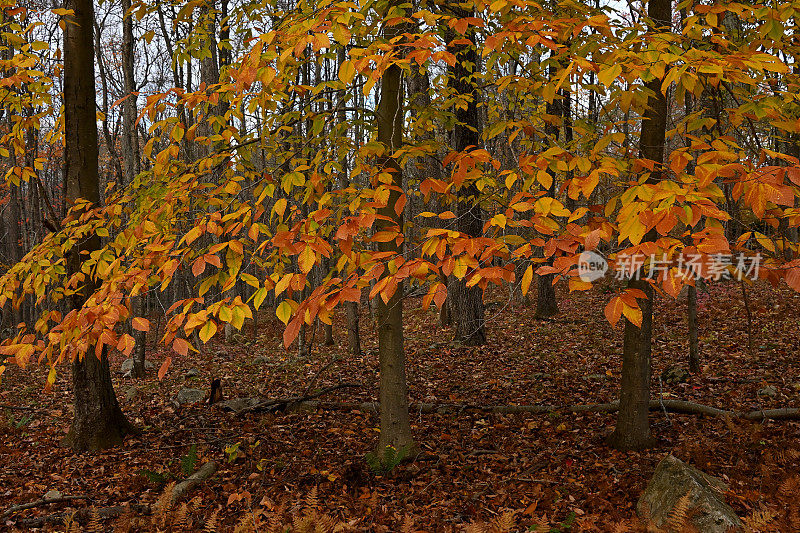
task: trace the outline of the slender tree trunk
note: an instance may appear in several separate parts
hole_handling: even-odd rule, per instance
[[[688,307],[689,350],[689,370],[693,373],[700,373],[701,369],[700,366],[699,349],[697,315],[697,290],[695,286],[691,285],[688,289],[687,303]]]
[[[648,417],[650,394],[651,360],[651,345],[654,291],[651,285],[644,279],[632,279],[629,283],[629,288],[642,290],[647,298],[638,300],[643,316],[641,328],[625,319],[625,325],[620,402],[616,428],[609,438],[609,445],[622,450],[639,450],[651,446],[654,442],[651,436]],[[648,180],[652,183],[657,182],[660,176],[660,168],[663,163],[667,120],[667,102],[665,94],[661,90],[661,79],[654,79],[645,85],[651,93],[642,121],[639,156],[655,162],[655,169]],[[650,33],[671,31],[671,0],[650,0],[648,7],[648,16],[651,22]],[[656,237],[655,232],[651,230],[643,239],[652,240]]]
[[[687,310],[688,326],[689,348],[689,359],[688,364],[690,372],[696,374],[701,372],[698,335],[697,308],[697,289],[695,280],[695,285],[688,286],[687,297]],[[693,101],[691,93],[687,92],[684,98],[684,110],[687,117],[693,112]],[[687,165],[687,173],[692,176],[695,171],[695,160],[691,160]],[[680,10],[681,22],[682,26],[686,18],[686,9]],[[685,142],[687,147],[691,145],[690,141],[686,138]]]
[[[459,41],[459,37],[453,32],[449,32],[448,50],[456,57],[455,65],[448,67],[448,83],[457,95],[467,96],[465,104],[457,106],[454,112],[456,120],[451,136],[451,148],[457,152],[479,148],[481,144],[481,122],[478,110],[479,95],[475,83],[474,76],[478,66],[478,54],[474,44],[468,45],[464,43],[452,44],[453,40]],[[478,286],[466,287],[467,280],[466,275],[463,279],[452,278],[448,285],[448,295],[452,299],[451,308],[456,340],[468,345],[482,345],[486,343],[485,322],[485,312],[482,289]],[[469,184],[458,189],[457,217],[455,229],[469,238],[481,237],[483,233],[483,212],[479,204],[479,192],[475,184]],[[462,18],[474,16],[471,10],[449,3],[448,8],[455,16]],[[469,32],[464,38],[475,40],[474,32]]]
[[[553,317],[559,313],[553,281],[554,274],[538,275],[537,286],[537,295],[536,318],[542,318]],[[562,119],[563,112],[561,101],[554,97],[553,101],[546,104],[546,113],[548,117],[544,128],[547,137],[557,144],[560,134],[560,124],[554,121]],[[552,180],[548,194],[555,199],[556,192],[556,173],[548,167],[547,171]],[[549,77],[552,81],[556,74],[556,65],[552,63],[555,50],[551,54],[551,64],[549,68]],[[549,258],[547,264],[553,264]]]
[[[414,448],[409,419],[403,332],[402,289],[398,287],[386,303],[381,296],[375,297],[379,350],[380,392],[380,436],[376,454],[383,457],[389,445],[397,450]],[[380,102],[376,111],[377,129],[377,140],[386,148],[381,163],[385,170],[392,175],[392,184],[398,188],[402,187],[402,172],[392,153],[402,146],[403,108],[402,70],[394,63],[385,70],[381,80]],[[376,231],[396,230],[401,235],[403,228],[403,216],[394,210],[401,193],[393,189],[386,206],[377,211],[383,218],[376,220]],[[378,243],[378,251],[394,253],[400,258],[403,247],[392,240]],[[400,34],[399,26],[389,26],[384,29],[387,40]],[[390,275],[387,268],[385,275]]]
[[[347,316],[348,332],[348,345],[349,353],[354,356],[360,356],[362,352],[360,341],[359,320],[359,305],[355,302],[346,302],[345,307]]]
[[[92,0],[69,0],[65,6],[74,10],[74,15],[66,17],[64,28],[64,52],[65,168],[65,200],[70,204],[81,197],[96,205],[100,200],[100,190],[98,166],[98,136],[96,118],[93,36],[94,13]],[[72,365],[72,379],[75,398],[73,423],[64,442],[77,451],[99,450],[120,444],[126,435],[134,430],[120,409],[112,385],[107,355],[105,347],[98,358],[91,349],[82,357],[76,358]],[[95,235],[84,241],[71,253],[68,264],[71,272],[76,272],[80,269],[81,252],[90,252],[100,248],[100,239]],[[93,291],[95,283],[90,280],[73,298],[72,307],[79,310]]]

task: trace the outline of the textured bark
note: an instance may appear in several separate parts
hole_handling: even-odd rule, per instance
[[[643,317],[641,328],[626,320],[625,324],[622,371],[618,418],[616,427],[608,442],[615,448],[623,450],[638,450],[651,446],[653,442],[650,432],[648,415],[650,398],[651,356],[652,315],[652,301],[654,294],[651,284],[643,280],[632,280],[629,284],[630,288],[642,290],[647,295],[647,299],[640,299],[639,303]]]
[[[688,311],[689,347],[689,370],[693,373],[699,373],[701,370],[700,366],[698,333],[697,314],[697,290],[695,286],[689,286],[687,299]]]
[[[360,356],[362,352],[360,343],[359,306],[357,302],[346,302],[345,307],[347,316],[348,332],[348,345],[349,353],[354,356]]]
[[[449,36],[448,51],[456,56],[455,66],[448,66],[448,86],[458,95],[466,96],[466,105],[460,105],[454,111],[456,121],[451,134],[451,146],[454,151],[461,152],[469,148],[473,149],[481,147],[481,123],[478,107],[479,94],[475,85],[474,75],[478,65],[478,54],[475,46],[466,44],[450,31]],[[470,345],[482,345],[486,343],[485,322],[485,313],[482,290],[479,286],[466,287],[467,278],[458,279],[454,277],[448,285],[448,295],[451,300],[451,319],[454,325],[455,340]],[[478,203],[479,191],[473,183],[458,189],[457,215],[455,229],[470,238],[481,237],[483,232],[483,213]],[[448,8],[455,16],[462,18],[474,16],[473,12],[451,3]],[[474,32],[469,32],[464,38],[474,40]],[[461,42],[452,45],[454,39]]]
[[[122,0],[121,5],[125,15],[123,19],[122,63],[124,90],[126,97],[122,104],[123,125],[122,138],[122,152],[124,167],[124,185],[130,184],[140,171],[139,148],[139,140],[135,124],[137,113],[137,102],[134,67],[133,17],[128,12],[131,6],[131,0]]]
[[[640,450],[652,445],[648,416],[648,408],[650,399],[651,345],[654,291],[647,281],[634,279],[628,283],[630,288],[642,290],[648,298],[638,300],[643,316],[641,327],[636,326],[625,318],[625,325],[620,403],[616,428],[609,438],[609,442],[613,447],[623,450]],[[642,120],[639,155],[656,163],[655,170],[649,178],[649,182],[657,182],[660,176],[660,166],[663,162],[667,119],[667,98],[661,90],[661,79],[654,79],[645,85],[651,93]],[[648,32],[670,31],[671,21],[671,0],[651,0],[648,5],[648,15],[651,25]],[[644,240],[653,240],[655,236],[653,230],[645,236]]]
[[[380,398],[380,435],[377,452],[382,457],[389,445],[398,450],[414,447],[409,418],[403,335],[402,291],[399,286],[387,303],[380,296],[376,297],[376,315],[379,346]],[[380,102],[376,112],[378,142],[382,143],[386,151],[382,157],[382,165],[387,172],[391,173],[394,186],[402,187],[402,172],[392,154],[402,145],[403,107],[402,72],[398,65],[390,65],[383,74],[380,92]],[[376,231],[384,231],[393,229],[403,232],[403,215],[396,213],[394,207],[400,194],[397,190],[392,190],[386,207],[380,208],[378,213],[387,219],[376,220]],[[379,251],[401,255],[402,251],[396,240],[378,243]],[[400,33],[398,26],[388,26],[384,31],[388,40]]]
[[[80,197],[98,205],[100,198],[98,163],[98,136],[96,123],[94,75],[93,24],[94,14],[92,0],[70,0],[65,7],[74,10],[74,16],[67,17],[64,27],[64,98],[65,120],[65,201],[72,203]],[[102,351],[99,359],[91,348],[83,358],[76,358],[72,365],[72,380],[75,398],[74,405],[74,418],[65,443],[78,451],[98,450],[120,444],[125,436],[134,430],[119,407],[112,384],[106,350]],[[70,255],[68,265],[71,272],[78,272],[82,256],[77,252],[90,252],[100,248],[100,239],[96,235],[85,240]],[[90,281],[72,299],[73,309],[80,309],[96,286]]]
[[[538,275],[537,288],[536,318],[549,318],[559,313],[553,281],[554,274]],[[554,98],[552,102],[547,103],[546,108],[547,119],[544,129],[547,137],[554,145],[558,144],[560,133],[560,125],[557,121],[561,120],[563,112],[560,99]],[[555,198],[556,194],[556,181],[557,177],[555,171],[548,167],[547,171],[552,181],[548,192],[549,196]],[[549,76],[552,80],[556,74],[556,65],[551,63],[549,67]],[[548,259],[547,265],[552,265],[552,259]],[[553,56],[556,52],[551,52],[551,62]]]

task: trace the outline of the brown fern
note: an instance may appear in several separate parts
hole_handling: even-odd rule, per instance
[[[217,529],[217,519],[219,511],[219,506],[212,514],[209,518],[205,523],[204,530],[203,528],[204,533],[216,533]]]
[[[496,517],[492,524],[492,533],[509,533],[516,524],[515,516],[516,512],[508,510]]]
[[[667,521],[667,525],[670,530],[676,533],[683,531],[687,524],[689,506],[691,494],[687,493],[678,500],[673,507],[670,513]]]
[[[92,506],[89,513],[89,518],[86,529],[90,533],[103,533],[103,527],[97,507]]]
[[[752,512],[744,521],[745,531],[755,533],[763,531],[770,525],[777,516],[779,514],[773,510],[763,507]]]

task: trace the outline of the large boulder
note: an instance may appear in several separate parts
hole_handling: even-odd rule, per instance
[[[203,390],[191,388],[182,388],[178,393],[175,399],[178,404],[181,405],[195,403],[202,401],[205,397],[205,393]]]
[[[723,496],[728,487],[723,481],[688,465],[671,455],[667,455],[658,465],[646,489],[638,501],[637,510],[640,516],[659,528],[665,528],[673,514],[677,514],[676,507],[686,505],[685,517],[688,523],[702,533],[728,533],[742,530],[743,524],[732,508],[725,503]],[[686,496],[686,502],[679,501]]]

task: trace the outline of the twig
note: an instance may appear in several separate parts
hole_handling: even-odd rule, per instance
[[[337,357],[335,357],[320,369],[313,378],[303,393],[303,396],[308,395],[313,388],[316,383],[321,375],[335,363],[341,360]]]
[[[23,504],[13,505],[4,512],[1,517],[4,518],[16,512],[28,509],[45,506],[50,504],[61,503],[78,500],[86,500],[91,501],[93,497],[86,495],[76,495],[74,496],[63,496],[51,498],[46,498]]]
[[[237,412],[239,415],[250,412],[264,410],[276,411],[283,410],[288,406],[292,404],[301,404],[313,400],[333,391],[345,388],[360,388],[362,385],[358,383],[343,383],[333,386],[327,387],[314,394],[306,394],[301,396],[281,399],[266,400],[249,407],[243,409]]]

